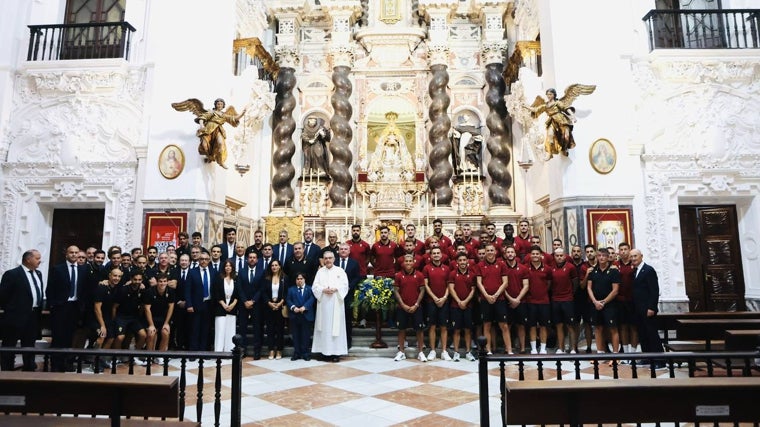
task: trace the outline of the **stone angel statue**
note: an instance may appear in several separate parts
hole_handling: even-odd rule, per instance
[[[227,156],[226,141],[226,133],[223,126],[226,122],[235,127],[246,112],[245,108],[239,115],[233,106],[229,106],[225,111],[226,102],[223,99],[219,98],[214,101],[214,106],[211,111],[204,109],[203,104],[199,99],[191,98],[184,101],[170,104],[174,109],[181,112],[186,111],[192,112],[196,117],[194,121],[200,125],[196,133],[200,140],[198,150],[199,154],[206,156],[205,161],[208,163],[214,161],[218,163],[222,168],[227,168],[225,164]]]
[[[563,97],[558,99],[556,90],[552,87],[546,91],[547,100],[538,95],[533,103],[529,108],[535,118],[542,113],[547,113],[545,147],[549,159],[555,154],[568,155],[568,150],[576,146],[572,133],[575,121],[575,109],[572,104],[578,96],[591,94],[595,91],[596,85],[571,84],[566,90]]]

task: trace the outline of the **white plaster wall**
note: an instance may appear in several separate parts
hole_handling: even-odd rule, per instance
[[[149,85],[149,98],[146,103],[146,115],[148,126],[148,149],[147,162],[149,169],[143,199],[148,200],[165,200],[167,209],[173,209],[172,199],[194,199],[224,204],[226,186],[225,171],[214,163],[204,163],[203,158],[197,153],[198,139],[195,135],[198,125],[193,122],[194,116],[189,112],[176,112],[169,104],[192,98],[199,98],[207,109],[212,108],[214,99],[221,97],[231,106],[232,68],[232,42],[234,35],[234,0],[216,0],[211,8],[207,2],[191,2],[180,0],[150,2],[150,16],[147,25],[145,48],[145,62],[154,66]],[[185,154],[186,163],[183,173],[175,180],[165,180],[156,167],[161,150],[168,144],[175,144],[181,147]],[[177,11],[181,11],[181,20],[178,20]],[[228,160],[228,166],[235,163]]]

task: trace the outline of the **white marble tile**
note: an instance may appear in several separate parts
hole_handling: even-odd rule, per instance
[[[277,372],[246,377],[241,380],[242,385],[241,389],[242,393],[250,396],[259,395],[271,392],[285,390],[315,384],[314,382]]]
[[[326,383],[324,384],[337,388],[362,394],[367,396],[371,396],[417,386],[423,384],[418,382],[390,376],[381,374],[371,374],[338,380]]]
[[[470,423],[476,424],[480,424],[479,416],[480,412],[479,401],[475,399],[475,401],[444,410],[436,412],[438,414]],[[499,398],[493,397],[489,398],[489,399],[489,407],[490,421],[491,425],[501,425],[500,406]]]
[[[477,372],[430,383],[433,385],[439,386],[447,388],[475,393],[479,393],[479,380]],[[489,374],[488,379],[488,388],[490,396],[499,396],[500,378]],[[506,380],[512,381],[511,377]]]
[[[347,361],[340,363],[344,366],[348,366],[357,369],[375,373],[385,372],[393,370],[405,368],[410,366],[414,366],[416,362],[408,360],[397,362],[390,358],[371,357],[373,358],[364,358]]]
[[[360,415],[367,415],[359,409],[348,406],[332,405],[303,412],[303,413],[307,415],[338,426],[340,422],[348,418]],[[356,425],[360,425],[365,426],[361,424],[353,424]]]
[[[292,410],[266,401],[258,398],[249,396],[241,399],[241,415],[246,418],[252,421],[258,421],[291,414],[296,412]]]
[[[386,427],[395,424],[394,422],[382,417],[372,414],[358,414],[338,421],[333,424],[337,426],[354,427],[358,426],[365,427]]]

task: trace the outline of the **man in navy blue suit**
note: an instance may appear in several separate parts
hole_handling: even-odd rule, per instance
[[[659,286],[657,274],[653,267],[643,262],[643,257],[642,252],[638,249],[632,249],[630,252],[631,263],[634,268],[633,295],[634,313],[639,335],[642,352],[664,352],[655,319],[658,311],[659,290]],[[658,362],[659,366],[663,362]]]
[[[361,277],[358,262],[350,257],[350,245],[346,243],[341,243],[339,247],[339,256],[334,263],[345,271],[348,279],[349,291],[344,299],[344,303],[346,319],[347,341],[348,348],[350,349],[352,345],[353,306],[351,306],[354,298],[354,293],[360,281]]]
[[[311,228],[307,228],[303,233],[304,257],[312,261],[319,267],[319,260],[321,257],[322,251],[320,247],[314,242],[314,232]]]
[[[2,347],[14,347],[20,339],[22,347],[34,347],[36,339],[40,336],[40,316],[43,303],[42,284],[42,275],[37,269],[41,261],[41,254],[36,250],[28,250],[22,256],[22,265],[4,272],[0,281],[0,306],[4,311],[4,316],[0,325]],[[11,353],[4,353],[0,359],[0,370],[14,370],[15,355]],[[36,367],[33,354],[23,355],[23,371],[34,371]]]
[[[52,336],[50,348],[71,348],[77,326],[82,322],[84,314],[88,273],[83,265],[77,263],[79,248],[72,245],[67,248],[65,253],[66,261],[55,266],[52,271],[46,290],[47,305],[50,310],[50,320]],[[52,361],[52,371],[65,372],[65,365],[62,357],[54,357]]]
[[[312,327],[315,319],[315,299],[311,290],[311,286],[306,286],[306,279],[304,273],[296,273],[296,286],[289,287],[286,299],[286,303],[290,312],[290,329],[293,341],[294,351],[291,360],[295,361],[301,358],[307,361],[311,358],[310,352],[311,346],[310,339]]]
[[[282,266],[286,265],[287,262],[292,258],[293,254],[293,245],[288,242],[288,233],[285,229],[279,232],[279,240],[277,244],[273,245],[273,258],[279,260]]]
[[[243,305],[237,304],[240,308],[238,311],[238,324],[239,332],[243,338],[243,347],[248,349],[248,324],[252,325],[253,331],[253,338],[252,343],[254,360],[259,360],[261,351],[263,334],[263,312],[261,311],[262,305],[260,301],[261,291],[261,280],[264,274],[264,267],[259,265],[257,253],[251,250],[248,254],[246,266],[241,272],[238,272],[238,282],[241,301]]]
[[[204,351],[208,350],[208,343],[210,330],[210,326],[212,321],[211,304],[211,291],[214,279],[218,279],[217,272],[209,266],[210,256],[208,253],[202,253],[199,258],[199,267],[190,270],[185,286],[185,306],[186,306],[190,340],[189,345],[191,351]]]
[[[221,253],[220,265],[224,263],[228,258],[234,257],[235,253],[236,241],[236,230],[233,228],[224,228],[225,242],[219,245],[221,247],[222,255]]]

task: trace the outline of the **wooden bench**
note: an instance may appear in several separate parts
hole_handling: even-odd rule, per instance
[[[713,377],[709,378],[661,379],[656,378],[600,380],[524,381],[506,382],[506,424],[579,424],[671,422],[754,422],[758,421],[757,396],[760,391],[760,377]]]
[[[95,375],[30,372],[2,371],[0,375],[0,412],[42,414],[108,415],[110,420],[97,421],[90,418],[75,418],[78,422],[96,424],[103,422],[115,426],[120,425],[122,416],[175,418],[179,417],[178,381],[176,377],[132,375]],[[28,425],[29,419],[35,420],[35,425],[60,425],[57,423],[72,422],[63,417],[43,417],[29,415],[8,417],[0,421],[1,425]],[[139,422],[145,424],[145,420],[130,420],[130,423]]]
[[[658,313],[655,319],[658,330],[664,331],[664,343],[667,344],[669,340],[669,332],[676,330],[677,320],[684,319],[716,319],[720,318],[727,319],[760,319],[760,312],[756,311],[739,311],[735,312],[696,312],[674,313]]]
[[[704,351],[713,351],[710,343],[714,340],[724,339],[725,331],[737,329],[741,330],[754,329],[760,328],[760,319],[680,319],[676,321],[676,326],[677,338],[680,340],[704,340]]]
[[[760,345],[760,329],[736,330],[725,330],[725,339],[726,349],[729,351],[756,351]]]

